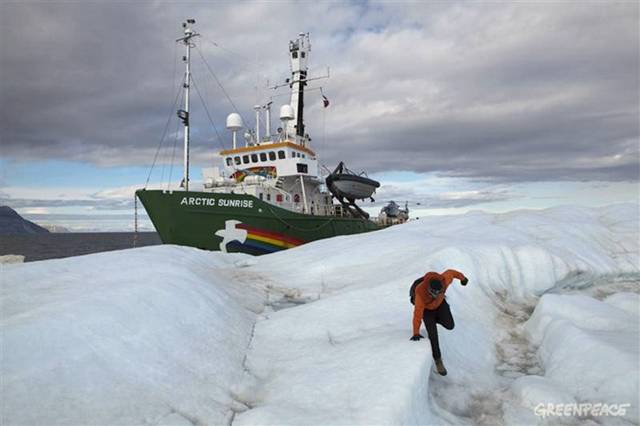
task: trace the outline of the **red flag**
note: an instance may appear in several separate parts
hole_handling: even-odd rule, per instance
[[[329,106],[330,103],[328,99],[325,95],[322,95],[323,99],[323,103],[325,108]]]

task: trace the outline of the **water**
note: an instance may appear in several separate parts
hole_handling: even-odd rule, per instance
[[[25,262],[82,255],[107,251],[133,248],[135,234],[130,232],[105,232],[103,233],[57,233],[22,235],[0,235],[0,255],[25,255]],[[156,232],[139,232],[136,243],[136,247],[162,244]]]

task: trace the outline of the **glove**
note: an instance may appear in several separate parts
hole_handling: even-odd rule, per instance
[[[466,277],[462,280],[461,281],[461,285],[466,286],[468,282],[468,280]]]
[[[412,336],[410,339],[410,340],[415,341],[419,341],[419,340],[424,338],[425,337],[419,334],[416,335]]]

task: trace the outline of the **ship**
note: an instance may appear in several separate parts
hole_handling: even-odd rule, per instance
[[[190,181],[189,168],[190,116],[189,91],[192,84],[191,73],[191,51],[199,34],[194,29],[195,20],[190,19],[183,23],[184,36],[175,41],[184,45],[186,51],[183,57],[186,69],[182,86],[184,90],[184,104],[177,114],[184,127],[184,162],[182,183],[179,190],[140,189],[135,192],[164,244],[174,244],[225,252],[240,252],[255,255],[268,254],[325,238],[375,231],[389,225],[388,221],[379,224],[355,203],[371,197],[380,184],[363,173],[357,174],[349,170],[342,162],[324,179],[317,154],[312,148],[311,138],[305,130],[304,111],[304,98],[306,86],[314,79],[307,76],[311,47],[309,33],[301,33],[289,43],[289,61],[291,76],[281,86],[290,88],[289,101],[279,108],[280,125],[274,133],[271,129],[271,101],[254,107],[256,119],[254,129],[247,128],[238,110],[226,116],[226,129],[231,132],[231,148],[219,152],[222,162],[221,167],[202,168],[202,185],[196,191]],[[326,108],[328,100],[323,96]]]

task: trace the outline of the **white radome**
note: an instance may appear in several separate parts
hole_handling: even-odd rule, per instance
[[[281,106],[280,111],[280,119],[284,121],[290,120],[294,119],[294,112],[292,106],[289,104],[285,104]]]
[[[241,129],[245,126],[243,124],[242,117],[237,113],[232,113],[227,116],[226,123],[226,128],[229,130],[236,131]]]

